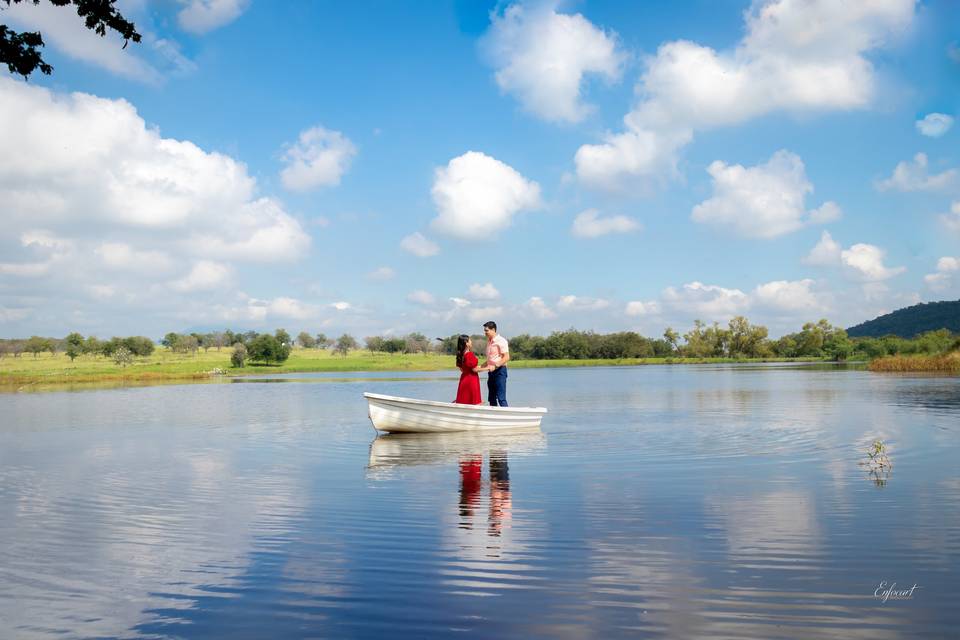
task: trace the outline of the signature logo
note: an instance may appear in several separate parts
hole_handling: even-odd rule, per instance
[[[881,581],[879,585],[875,590],[874,595],[876,599],[881,599],[884,604],[889,600],[912,600],[916,589],[921,588],[915,582],[912,587],[898,590],[896,581],[888,585],[887,581]]]

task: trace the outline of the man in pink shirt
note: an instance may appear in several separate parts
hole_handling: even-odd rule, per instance
[[[508,341],[497,333],[497,326],[494,321],[484,322],[484,334],[487,340],[486,356],[487,360],[483,367],[488,367],[488,398],[490,406],[508,406],[506,394],[507,369],[506,365],[510,358]]]

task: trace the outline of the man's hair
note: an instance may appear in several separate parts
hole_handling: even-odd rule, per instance
[[[486,329],[491,329],[495,331],[497,330],[497,326],[495,322],[491,321],[486,322],[482,326]]]

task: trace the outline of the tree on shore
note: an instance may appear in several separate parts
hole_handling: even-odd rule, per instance
[[[44,75],[50,75],[54,68],[44,61],[40,49],[45,46],[40,32],[18,32],[10,29],[5,25],[0,24],[0,63],[6,64],[10,73],[22,75],[25,79],[38,68]],[[117,32],[124,40],[124,49],[131,40],[138,44],[141,40],[141,34],[137,32],[134,23],[127,21],[114,5],[116,0],[49,0],[54,6],[63,7],[72,4],[76,6],[78,16],[83,19],[85,26],[102,37],[106,35],[107,29]],[[41,0],[0,0],[8,6],[28,1],[35,5],[39,4]]]
[[[65,340],[66,346],[65,352],[72,362],[80,355],[84,352],[84,338],[81,334],[74,332],[66,336]]]
[[[315,338],[309,333],[305,331],[301,331],[297,337],[297,341],[301,347],[306,348],[315,348],[317,343]]]
[[[335,352],[340,355],[346,356],[350,350],[357,349],[358,345],[355,339],[350,334],[344,334],[336,341]]]
[[[247,344],[247,352],[251,361],[267,363],[280,363],[286,361],[290,354],[290,346],[282,343],[275,335],[265,334],[260,334]]]
[[[133,362],[134,356],[132,352],[125,346],[119,346],[113,353],[113,359],[116,364],[125,367]]]
[[[248,351],[244,344],[240,342],[233,345],[233,351],[231,355],[231,362],[232,366],[240,368],[245,367],[245,362],[248,356]]]

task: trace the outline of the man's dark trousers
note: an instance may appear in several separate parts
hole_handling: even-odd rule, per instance
[[[507,366],[501,366],[489,373],[487,382],[488,388],[488,398],[490,406],[500,406],[504,407],[508,406],[506,396]]]

